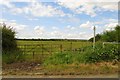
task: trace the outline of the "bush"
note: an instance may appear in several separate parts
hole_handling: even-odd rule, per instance
[[[22,52],[17,48],[17,44],[15,40],[15,31],[13,31],[13,29],[9,27],[7,27],[4,23],[4,25],[0,27],[1,30],[2,28],[2,55],[3,63],[12,63],[18,61],[24,60],[24,58]]]
[[[56,53],[52,55],[52,56],[45,60],[44,64],[46,65],[49,64],[55,64],[53,65],[62,64],[68,64],[73,62],[72,55],[71,53]]]
[[[15,62],[19,62],[17,61],[21,62],[24,61],[25,57],[24,59],[24,56],[20,50],[16,50],[16,51],[7,52],[5,55],[3,51],[2,57],[3,63],[9,64]]]
[[[74,64],[78,63],[76,64],[83,63],[94,63],[104,61],[106,61],[119,60],[119,56],[118,47],[115,45],[109,45],[104,48],[103,48],[101,44],[98,43],[96,46],[95,50],[94,51],[92,46],[85,47],[85,49],[84,47],[85,51],[80,53],[78,52],[74,53],[70,52],[58,53],[54,54],[47,59],[45,60],[44,65],[48,65],[50,64],[54,65],[63,64],[70,64],[74,63]]]
[[[15,39],[14,41],[15,37],[15,31],[12,30],[12,28],[8,27],[4,24],[2,28],[2,49],[5,53],[5,50],[7,52],[8,51],[12,51],[16,49],[17,49],[17,45]]]
[[[95,45],[97,46],[94,51],[91,46],[91,48],[87,48],[89,49],[84,52],[84,56],[86,56],[85,59],[86,64],[87,63],[89,63],[93,62],[91,63],[95,62],[106,61],[119,60],[119,59],[118,55],[119,57],[118,47],[115,45],[109,45],[104,48],[100,45]]]
[[[119,34],[120,30],[120,26],[119,25],[115,25],[117,26],[113,29],[115,30],[105,31],[101,34],[97,34],[95,37],[97,42],[98,41],[111,42],[120,42],[120,32]],[[89,39],[89,41],[93,41],[93,37]]]

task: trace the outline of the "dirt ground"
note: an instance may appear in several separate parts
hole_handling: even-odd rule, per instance
[[[104,72],[99,70],[97,72],[97,69],[99,69],[98,67],[104,64],[102,63],[103,64],[99,64],[101,63],[93,65],[94,66],[92,69],[94,69],[94,71],[88,69],[90,71],[87,71],[86,67],[87,69],[87,67],[85,66],[93,66],[91,65],[81,65],[82,66],[86,68],[82,68],[82,69],[86,69],[86,70],[80,70],[79,68],[75,68],[71,67],[70,69],[67,68],[62,71],[63,70],[59,71],[56,66],[56,68],[53,67],[53,69],[49,70],[49,68],[43,67],[42,64],[37,63],[25,62],[20,63],[19,61],[19,63],[5,64],[2,65],[2,76],[5,77],[16,77],[20,78],[18,77],[28,78],[26,77],[31,78],[42,78],[40,77],[45,78],[43,77],[47,78],[46,77],[50,78],[50,77],[54,78],[58,78],[62,77],[67,78],[65,77],[72,78],[85,78],[83,77],[94,78],[92,77],[97,78],[101,77],[112,78],[110,77],[115,78],[116,78],[120,75],[118,75],[119,70],[118,72],[118,67],[117,65],[113,65],[109,63],[110,64],[106,63],[105,65],[113,66],[108,69],[110,70]],[[97,68],[95,69],[93,68]]]

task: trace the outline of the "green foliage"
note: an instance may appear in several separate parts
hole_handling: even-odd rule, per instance
[[[7,52],[5,55],[3,51],[2,58],[3,61],[1,62],[8,64],[15,62],[16,62],[20,61],[18,62],[24,61],[25,57],[24,59],[24,56],[21,51],[17,50],[15,51],[13,51]]]
[[[104,61],[108,61],[119,60],[119,55],[118,57],[119,53],[118,50],[118,46],[113,44],[114,45],[106,45],[104,49],[100,43],[99,42],[96,46],[96,47],[93,51],[93,47],[91,46],[85,47],[84,49],[86,50],[83,52],[75,52],[77,53],[71,52],[57,53],[52,55],[52,56],[45,60],[44,65],[48,65],[50,64],[54,65],[63,64],[70,64],[75,63],[73,64],[86,63],[92,63]]]
[[[96,37],[95,35],[96,41],[100,41],[111,42],[120,42],[120,32],[119,34],[120,30],[120,26],[118,25],[113,29],[115,30],[105,31],[101,34],[97,34]],[[93,41],[93,37],[89,39],[89,41]]]
[[[106,61],[119,60],[118,55],[119,55],[118,48],[116,45],[111,45],[107,46],[104,48],[100,45],[96,45],[98,46],[94,49],[96,50],[92,50],[92,48],[88,48],[90,49],[88,50],[83,54],[86,55],[85,62],[91,62],[89,63],[93,62]]]
[[[99,34],[98,33],[95,37],[96,41],[99,41],[101,39],[101,35]],[[93,40],[93,38],[91,38],[88,40],[92,42]]]
[[[120,26],[117,25],[117,27],[115,27],[116,33],[116,38],[117,42],[120,42]]]
[[[73,62],[72,58],[72,54],[71,53],[67,54],[69,53],[56,53],[54,54],[46,60],[44,64],[46,65],[49,64],[55,64],[53,65],[62,64],[68,64]]]
[[[6,64],[11,63],[18,61],[24,60],[24,58],[22,52],[21,53],[20,49],[17,48],[17,44],[15,38],[15,31],[13,31],[13,29],[9,27],[7,27],[4,23],[4,25],[0,27],[2,30],[2,54],[3,52],[2,57],[3,63],[8,63]]]
[[[83,54],[77,53],[67,52],[63,52],[65,53],[58,53],[54,54],[50,57],[48,58],[44,61],[44,65],[52,65],[50,64],[54,65],[65,64],[69,64],[76,63],[74,64],[83,63],[84,62],[84,58]]]
[[[17,47],[16,41],[14,40],[15,36],[15,32],[11,29],[13,28],[8,27],[5,25],[3,25],[2,30],[2,48],[5,53],[6,50],[6,52],[8,51],[12,51],[16,49]]]
[[[105,31],[101,37],[102,41],[110,42],[117,41],[116,38],[116,32],[114,31]]]

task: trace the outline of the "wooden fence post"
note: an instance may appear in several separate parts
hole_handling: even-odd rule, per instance
[[[103,49],[105,47],[105,43],[103,41]]]
[[[51,45],[50,48],[51,46],[50,50],[50,54],[52,54],[52,43]]]
[[[26,51],[26,45],[24,45],[24,55]]]
[[[61,54],[62,52],[62,47],[63,49],[62,45],[61,43],[60,48]]]
[[[45,60],[44,59],[44,56],[43,52],[44,44],[42,44],[42,56],[41,61]]]
[[[70,48],[71,50],[69,51],[72,51],[72,41],[70,44]]]
[[[42,45],[42,56],[43,54],[43,43]]]

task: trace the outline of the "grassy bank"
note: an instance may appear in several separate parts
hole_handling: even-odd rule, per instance
[[[25,57],[22,52],[18,49],[18,50],[11,51],[3,52],[2,55],[2,63],[5,64],[9,64],[19,62],[21,62],[25,60]]]
[[[95,48],[94,51],[92,45],[87,42],[73,42],[72,44],[73,46],[72,48],[73,50],[64,51],[64,49],[61,53],[61,51],[57,51],[57,49],[53,49],[53,50],[52,54],[46,54],[49,56],[45,57],[46,52],[42,53],[39,50],[40,54],[39,52],[38,54],[36,49],[33,50],[36,50],[33,57],[33,52],[29,53],[19,54],[19,52],[14,52],[14,54],[4,54],[3,57],[3,62],[12,63],[10,64],[5,64],[3,65],[4,67],[3,71],[4,75],[42,75],[80,75],[92,75],[111,74],[115,74],[119,72],[119,66],[118,68],[119,60],[119,53],[118,46],[116,45],[105,45],[104,49],[101,43],[97,43]],[[50,45],[61,44],[67,49],[69,47],[70,50],[70,44],[71,42],[67,41],[69,42],[56,41],[54,42],[47,41],[49,42],[44,41],[46,42],[41,42],[47,45],[52,44]],[[27,41],[29,42],[18,42],[18,44],[21,44],[26,45],[24,44],[37,45],[42,43],[40,42],[31,42]],[[82,51],[75,51],[76,49],[80,49]],[[27,48],[31,48],[33,47],[27,46]],[[41,47],[38,47],[38,49],[41,49]],[[49,49],[49,47],[45,47],[48,49]],[[75,44],[76,46],[76,47],[74,46]],[[83,45],[85,46],[80,46]],[[21,49],[20,47],[19,49]],[[13,57],[10,57],[11,56]],[[23,61],[25,62],[22,62]]]
[[[106,61],[104,62],[109,61],[115,61],[113,62],[119,61],[119,53],[118,49],[119,50],[117,45],[110,45],[103,48],[101,44],[100,43],[96,44],[96,48],[94,50],[92,46],[88,46],[83,48],[85,50],[81,52],[77,52],[73,53],[75,52],[70,52],[56,53],[51,56],[45,60],[44,64],[47,65],[51,65],[66,64],[73,64],[88,63],[94,63],[101,62]]]
[[[117,70],[119,69],[118,64],[114,64],[114,66],[112,62],[102,62],[91,64],[84,64],[82,63],[77,65],[75,64],[66,64],[52,65],[44,66],[40,64],[35,63],[23,62],[21,63],[15,63],[3,65],[4,66],[3,69],[3,76],[7,76],[7,75],[9,76],[14,75],[23,76],[27,75],[26,76],[52,76],[52,75],[56,76],[60,75],[58,76],[62,75],[60,76],[77,76],[75,75],[80,76],[86,76],[88,77],[90,75],[94,76],[97,75],[111,75],[111,74],[113,75],[118,74],[119,71]]]

